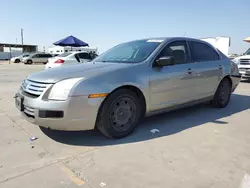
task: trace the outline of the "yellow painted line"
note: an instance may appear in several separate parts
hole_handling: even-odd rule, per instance
[[[61,169],[65,174],[66,172],[66,174],[71,180],[73,182],[77,185],[80,186],[86,183],[81,179],[76,176],[73,171],[66,167],[65,165],[61,164],[59,165]]]

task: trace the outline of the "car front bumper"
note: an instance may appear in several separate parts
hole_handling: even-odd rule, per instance
[[[54,130],[65,130],[69,131],[86,130],[90,130],[95,128],[95,124],[99,108],[104,98],[89,99],[88,96],[80,96],[70,97],[65,101],[59,101],[43,100],[42,97],[34,98],[28,96],[20,89],[17,93],[15,97],[17,107],[24,117],[30,122],[39,126],[47,128]],[[52,113],[53,117],[50,117]]]
[[[250,78],[250,65],[239,65],[238,68],[239,68],[239,72],[243,78]]]
[[[232,85],[232,91],[233,93],[239,84],[241,79],[241,75],[231,75]]]

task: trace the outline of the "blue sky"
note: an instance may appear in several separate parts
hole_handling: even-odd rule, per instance
[[[187,37],[196,37],[194,38],[221,36],[231,36],[231,42],[230,52],[236,53],[241,53],[250,47],[250,43],[246,43],[242,41],[246,37],[250,36],[250,0],[229,1],[223,0],[211,0],[207,1],[197,0],[123,0],[72,0],[68,1],[60,0],[0,0],[1,11],[0,22],[0,42],[16,43],[16,39],[20,44],[20,28],[24,28],[24,43],[29,44],[38,44],[41,50],[44,46],[50,46],[56,41],[69,35],[73,35],[79,38],[102,51],[107,49],[121,42],[148,37],[175,36],[183,36],[185,32]]]

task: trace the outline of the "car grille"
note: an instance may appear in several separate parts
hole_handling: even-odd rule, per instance
[[[240,59],[240,64],[243,65],[250,65],[250,59]]]
[[[243,71],[250,70],[250,68],[239,68],[239,71]]]
[[[29,80],[24,80],[24,82],[22,84],[22,88],[24,92],[37,97],[41,95],[51,84],[43,83],[36,82]]]

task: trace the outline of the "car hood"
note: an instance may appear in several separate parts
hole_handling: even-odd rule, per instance
[[[244,59],[250,59],[250,55],[245,55],[237,57],[236,56],[235,60]]]
[[[113,71],[117,69],[126,68],[124,67],[132,66],[132,63],[110,63],[104,62],[106,63],[96,62],[89,62],[87,63],[79,64],[67,66],[61,66],[56,68],[50,69],[46,69],[40,72],[34,73],[27,77],[28,80],[31,80],[36,82],[49,83],[55,83],[61,80],[72,78],[82,77],[86,78],[93,77],[97,75]]]

